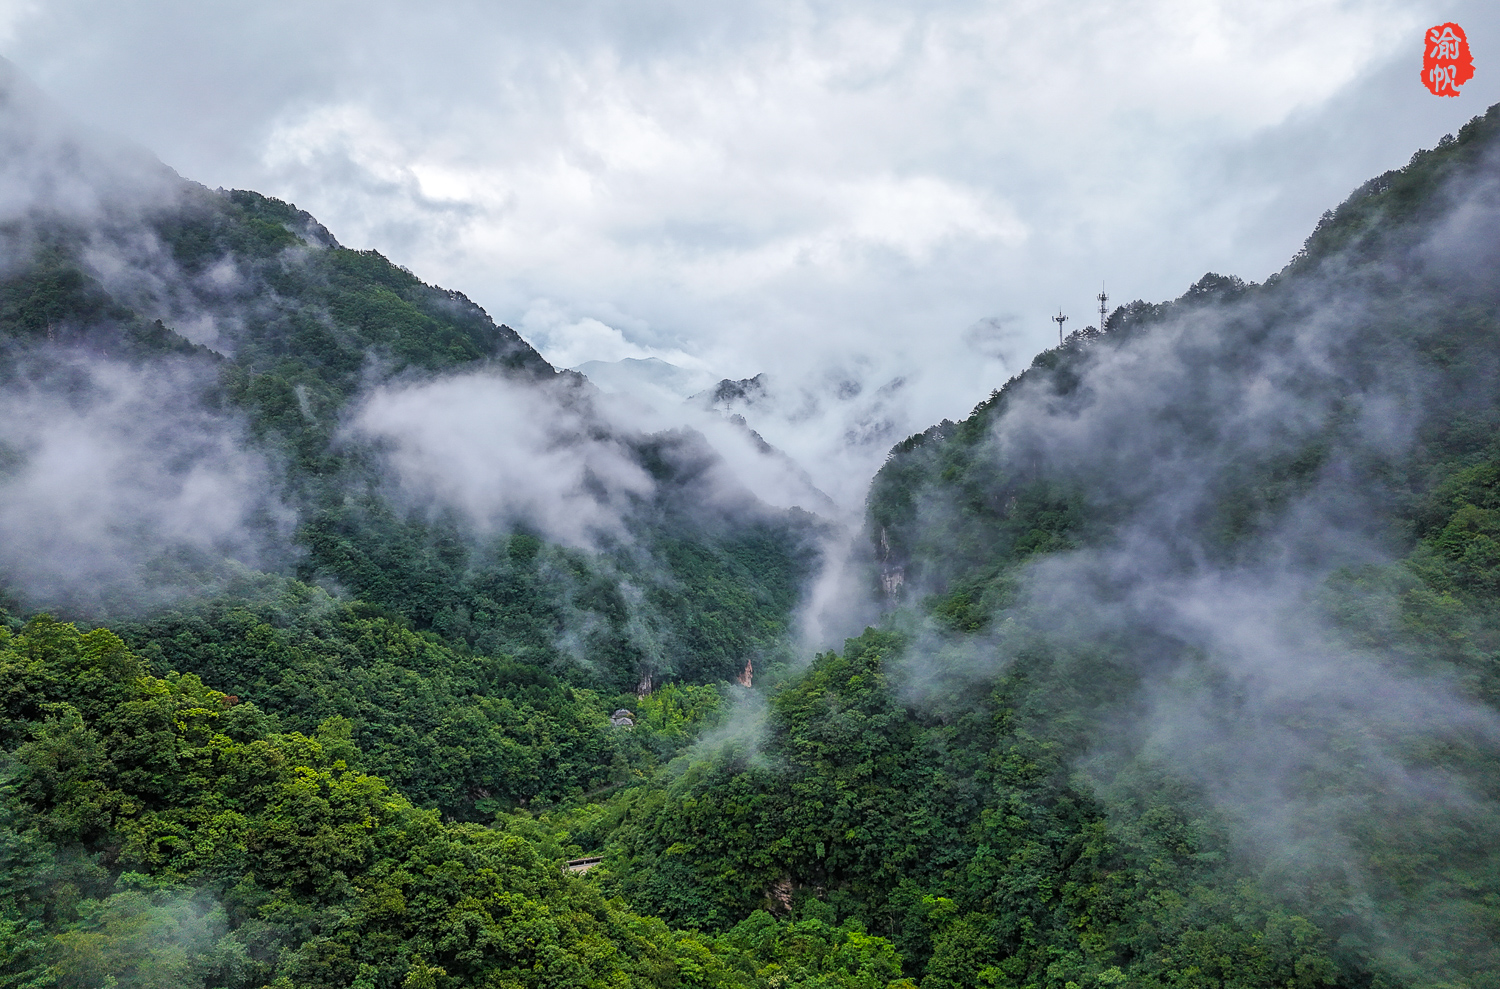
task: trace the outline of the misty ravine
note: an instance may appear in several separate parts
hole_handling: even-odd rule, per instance
[[[1500,987],[1500,106],[1332,208],[1283,270],[1260,285],[1210,273],[1169,303],[1132,302],[1042,354],[972,411],[895,443],[877,474],[828,483],[754,430],[744,414],[825,418],[820,395],[784,392],[768,377],[721,382],[677,409],[647,409],[547,360],[461,293],[431,285],[372,250],[350,250],[306,211],[251,191],[210,190],[79,127],[2,62],[0,69],[0,987],[757,987],[1089,989],[1093,987]],[[869,391],[835,381],[846,446],[888,445],[901,377]]]

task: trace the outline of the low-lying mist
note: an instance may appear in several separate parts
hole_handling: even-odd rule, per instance
[[[382,385],[370,391],[350,419],[350,434],[383,445],[401,491],[416,503],[460,510],[482,532],[500,531],[524,522],[564,545],[593,549],[599,536],[619,537],[626,533],[623,518],[632,500],[651,497],[655,484],[620,438],[604,430],[575,380],[531,382],[492,372],[482,371],[415,383]]]
[[[165,360],[142,366],[60,349],[36,353],[0,391],[0,531],[0,565],[8,585],[28,606],[126,611],[212,590],[205,574],[227,560],[249,567],[274,568],[288,563],[294,515],[281,501],[271,462],[250,444],[243,422],[205,403],[216,382],[215,369],[197,361]]]

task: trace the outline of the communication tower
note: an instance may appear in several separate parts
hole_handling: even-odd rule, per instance
[[[1104,332],[1107,315],[1107,310],[1106,305],[1108,298],[1101,282],[1101,291],[1097,297],[1099,304],[1099,310],[1100,318],[1098,328],[1101,334]]]
[[[1054,321],[1058,323],[1059,329],[1059,341],[1060,347],[1063,343],[1063,323],[1067,321],[1068,317],[1062,314],[1060,310],[1058,315],[1050,318]]]

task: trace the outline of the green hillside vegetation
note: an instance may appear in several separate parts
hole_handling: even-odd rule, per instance
[[[484,651],[510,653],[558,672],[575,665],[554,647],[566,621],[558,612],[568,593],[607,628],[589,643],[595,686],[632,686],[644,671],[702,680],[731,676],[751,655],[775,648],[783,637],[802,580],[812,567],[811,518],[766,512],[763,519],[715,519],[722,530],[697,525],[670,500],[673,486],[693,483],[663,451],[679,445],[660,438],[637,441],[637,455],[670,493],[657,505],[641,506],[639,531],[654,550],[652,562],[670,575],[662,579],[624,552],[601,564],[577,553],[547,552],[526,536],[479,546],[461,519],[405,513],[382,497],[371,453],[336,440],[342,412],[365,384],[372,354],[386,376],[496,365],[527,380],[551,380],[557,373],[509,327],[499,326],[461,294],[431,287],[376,254],[337,247],[302,249],[289,264],[285,252],[297,229],[310,232],[309,242],[332,241],[306,214],[249,192],[202,195],[201,202],[164,217],[157,228],[187,272],[229,257],[280,300],[275,308],[248,321],[225,381],[230,398],[250,413],[253,431],[293,455],[288,484],[304,492],[301,543],[310,551],[298,569],[302,580],[334,579],[365,600],[397,610],[419,625]],[[650,589],[651,618],[665,626],[666,655],[643,655],[626,630],[629,620],[616,589],[622,577]],[[735,587],[701,602],[675,588]]]
[[[850,924],[778,922],[761,912],[719,937],[675,930],[601,895],[596,885],[559,867],[571,852],[526,818],[501,818],[492,826],[445,823],[437,811],[418,809],[377,777],[363,773],[347,719],[330,717],[309,734],[277,731],[275,717],[182,673],[157,677],[107,629],[87,632],[38,616],[16,631],[0,629],[0,679],[5,685],[0,735],[5,754],[0,766],[0,984],[7,986],[226,987],[230,986],[573,987],[769,987],[788,983],[837,989],[884,989],[899,977],[900,963],[889,942]]]
[[[205,357],[209,353],[165,327],[160,320],[149,322],[113,300],[97,281],[84,272],[63,246],[43,243],[19,271],[10,271],[0,282],[0,356],[7,358],[0,368],[0,384],[9,380],[14,372],[13,363],[32,345],[42,342],[104,342],[119,353],[138,356],[156,356],[173,353]]]
[[[1269,897],[1228,864],[1229,842],[1188,788],[1143,768],[1129,795],[1131,818],[1118,822],[1071,772],[1088,739],[1085,712],[1100,710],[1125,676],[1121,671],[1052,654],[1040,641],[973,702],[954,699],[935,714],[903,702],[902,636],[871,630],[840,653],[823,655],[803,679],[777,693],[760,765],[731,755],[697,762],[658,790],[637,790],[619,800],[606,824],[612,866],[629,901],[681,924],[726,925],[766,902],[780,882],[804,912],[819,907],[893,939],[923,987],[1092,984],[1314,986],[1341,982],[1330,933]]]
[[[556,802],[618,785],[643,775],[685,742],[685,727],[712,717],[722,701],[718,687],[670,683],[648,698],[606,696],[564,683],[533,666],[449,644],[434,634],[414,632],[403,620],[366,604],[335,604],[323,591],[288,582],[276,598],[235,606],[219,603],[195,613],[173,614],[120,629],[157,668],[184,671],[238,685],[240,699],[275,713],[280,726],[310,734],[331,717],[346,719],[361,754],[361,767],[389,781],[408,798],[456,817],[489,820],[497,811]],[[641,710],[633,731],[612,728],[608,714],[622,707]]]
[[[1413,819],[1389,795],[1370,791],[1358,774],[1302,781],[1360,808],[1341,822],[1379,887],[1354,891],[1336,864],[1324,873],[1287,875],[1287,862],[1248,861],[1236,853],[1226,825],[1191,781],[1149,762],[1119,768],[1106,787],[1078,767],[1131,704],[1141,679],[1121,643],[1095,642],[1082,649],[1023,609],[1011,609],[983,650],[1014,657],[1001,674],[974,676],[963,633],[974,623],[953,616],[983,614],[963,589],[927,602],[953,639],[928,665],[909,662],[915,630],[869,631],[776,692],[765,738],[753,755],[733,746],[706,754],[615,800],[608,813],[576,830],[581,840],[605,843],[618,887],[632,904],[678,923],[721,927],[769,904],[776,884],[892,940],[923,987],[1013,985],[1306,986],[1387,984],[1489,986],[1500,967],[1499,823],[1491,813],[1434,808]],[[1455,473],[1426,503],[1427,532],[1404,562],[1331,575],[1327,603],[1351,640],[1398,651],[1411,662],[1454,671],[1466,691],[1494,706],[1500,699],[1500,615],[1494,592],[1500,573],[1500,461]],[[1413,762],[1464,779],[1476,799],[1500,802],[1500,768],[1493,750],[1477,744],[1421,753]],[[1391,920],[1424,936],[1408,959],[1369,939],[1368,925]]]
[[[951,611],[989,586],[991,602],[1003,601],[1007,566],[1035,554],[1101,541],[1132,506],[1080,486],[1079,477],[1038,464],[1003,464],[990,455],[990,438],[1017,388],[1042,390],[1082,409],[1092,396],[1074,394],[1099,349],[1121,347],[1175,318],[1242,302],[1210,353],[1195,355],[1204,371],[1248,370],[1268,347],[1284,346],[1298,319],[1316,311],[1319,298],[1307,299],[1306,289],[1374,296],[1382,304],[1363,314],[1356,352],[1341,355],[1348,365],[1320,385],[1356,388],[1378,366],[1385,375],[1420,382],[1428,396],[1415,455],[1403,461],[1361,464],[1371,480],[1393,490],[1391,509],[1409,546],[1429,491],[1447,474],[1493,457],[1500,412],[1493,384],[1498,363],[1492,344],[1500,324],[1491,277],[1470,268],[1449,275],[1436,264],[1406,256],[1454,206],[1446,183],[1486,175],[1500,122],[1494,108],[1430,151],[1417,152],[1409,166],[1371,180],[1324,218],[1291,263],[1261,286],[1211,272],[1174,302],[1155,304],[1137,301],[1114,311],[1103,334],[1090,341],[1078,338],[1036,357],[1030,370],[994,392],[961,423],[944,422],[899,443],[874,481],[868,500],[868,528],[887,545],[882,558],[915,568],[909,579],[953,592],[930,606]],[[1309,396],[1327,419],[1292,445],[1269,444],[1260,462],[1238,462],[1223,477],[1200,531],[1226,555],[1256,552],[1257,538],[1327,461],[1331,448],[1351,441],[1352,420],[1341,396],[1331,392]],[[1172,428],[1196,412],[1212,423],[1212,411],[1200,406],[1161,408],[1159,424]],[[941,497],[945,511],[930,511],[932,495]]]

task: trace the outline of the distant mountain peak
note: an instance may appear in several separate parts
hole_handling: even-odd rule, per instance
[[[689,402],[708,408],[714,408],[737,404],[752,405],[768,396],[768,381],[765,373],[760,373],[750,378],[740,379],[722,379],[714,386],[690,397]]]
[[[588,361],[571,369],[587,377],[604,392],[631,395],[650,404],[664,403],[670,405],[680,402],[701,389],[713,378],[706,372],[681,367],[656,357],[626,358],[614,361]]]

